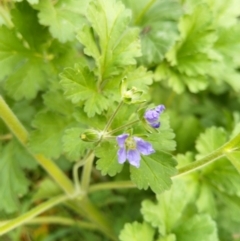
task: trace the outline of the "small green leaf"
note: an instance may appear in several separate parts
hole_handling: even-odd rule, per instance
[[[42,0],[36,5],[33,7],[39,11],[38,17],[41,24],[49,27],[49,30],[53,37],[57,38],[61,42],[63,43],[67,41],[73,40],[76,32],[80,29],[85,22],[84,14],[89,0],[84,0],[80,2],[75,0],[60,0],[56,2],[52,2],[51,0]]]
[[[98,74],[101,79],[106,79],[113,75],[119,74],[121,69],[129,65],[134,65],[136,62],[134,58],[141,55],[140,44],[138,37],[138,28],[130,28],[129,25],[131,18],[131,12],[125,9],[124,5],[119,1],[110,1],[98,0],[90,2],[87,13],[87,17],[94,31],[98,35],[99,43],[99,51],[96,45],[93,35],[89,27],[84,27],[82,31],[78,35],[78,39],[85,47],[84,52],[94,58],[98,67]]]
[[[0,189],[0,196],[3,197],[0,203],[0,210],[4,210],[5,212],[10,213],[18,211],[19,207],[19,197],[23,196],[28,192],[28,188],[29,182],[24,173],[22,167],[32,168],[37,166],[31,163],[35,161],[28,153],[21,148],[17,142],[12,141],[4,147],[0,146],[0,184],[1,182]]]
[[[206,214],[202,214],[200,215],[196,215],[189,219],[184,222],[181,223],[174,232],[176,234],[177,238],[178,241],[217,241],[219,240],[217,236],[217,230],[216,223],[212,220],[210,216]]]
[[[96,156],[100,159],[97,162],[97,169],[101,171],[102,175],[106,175],[107,174],[111,176],[113,176],[122,171],[123,165],[118,163],[117,153],[118,149],[116,145],[116,143],[108,142],[104,142],[98,148],[97,147],[95,152]]]
[[[119,237],[120,241],[138,241],[142,240],[147,241],[153,241],[154,234],[154,230],[150,225],[146,223],[141,223],[135,222],[131,224],[125,224],[125,225],[121,232]]]
[[[9,29],[4,26],[0,27],[0,81],[5,80],[4,84],[3,84],[6,91],[12,98],[19,100],[24,98],[29,99],[35,98],[38,92],[45,89],[47,85],[48,75],[51,71],[52,66],[51,61],[53,57],[48,48],[49,44],[52,40],[46,28],[39,24],[37,16],[37,11],[33,9],[26,1],[20,3],[16,3],[11,11],[12,19],[15,28],[9,28]]]
[[[211,73],[211,65],[215,60],[215,56],[211,55],[213,46],[217,39],[217,35],[214,29],[213,19],[211,16],[211,12],[206,4],[201,3],[195,6],[193,10],[183,16],[180,21],[179,25],[180,35],[179,39],[170,51],[166,54],[166,58],[169,63],[163,63],[157,68],[156,75],[157,79],[169,79],[169,84],[173,89],[179,93],[183,92],[185,85],[188,87],[191,92],[197,92],[206,88],[210,84],[206,75]]]
[[[148,0],[144,0],[138,1],[138,5],[133,1],[123,0],[126,6],[133,11],[133,17],[135,24],[141,28],[140,36],[143,56],[138,59],[141,63],[149,65],[159,64],[165,56],[166,52],[172,47],[178,36],[177,22],[182,12],[182,8],[178,1],[172,0],[168,0],[149,2]],[[144,12],[145,8],[148,10]],[[148,8],[145,6],[151,6]]]
[[[168,85],[173,88],[173,90],[177,92],[177,93],[181,93],[185,90],[186,86],[188,87],[191,92],[196,93],[200,91],[201,90],[205,90],[208,85],[208,79],[204,76],[200,75],[194,76],[189,76],[183,73],[180,73],[177,67],[170,67],[168,63],[164,62],[163,61],[156,69],[155,74],[155,78],[157,81],[162,80],[168,80]],[[196,64],[196,68],[198,68],[197,66]]]
[[[87,66],[76,64],[74,68],[67,68],[61,75],[61,82],[60,82],[63,87],[66,97],[71,100],[75,104],[80,104],[84,100],[84,111],[89,115],[87,116],[92,117],[96,114],[101,114],[103,110],[107,109],[110,103],[104,94],[98,91],[96,84],[97,82],[94,75]]]
[[[197,149],[199,153],[197,156],[199,159],[210,153],[219,147],[226,143],[227,139],[226,133],[223,128],[212,127],[212,128],[207,129],[205,132],[200,135],[196,142],[196,149]]]
[[[169,231],[173,229],[178,221],[181,217],[183,211],[189,201],[190,195],[187,194],[187,185],[180,181],[181,182],[175,182],[172,186],[170,190],[163,193],[157,196],[158,203],[156,204],[151,201],[147,200],[143,201],[141,211],[145,220],[150,223],[153,227],[158,228],[160,233],[164,236],[168,234]]]
[[[130,167],[131,177],[132,181],[136,184],[139,189],[144,189],[146,190],[149,186],[156,193],[160,193],[165,190],[169,189],[172,183],[171,178],[171,176],[175,174],[176,172],[175,165],[176,167],[176,162],[172,157],[171,155],[164,152],[158,152],[147,156],[142,156],[141,159],[140,167],[138,168],[132,166]]]
[[[190,60],[193,56],[198,57],[200,53],[204,55],[205,51],[212,47],[217,38],[215,33],[213,31],[212,21],[211,16],[211,12],[206,4],[198,4],[194,9],[192,13],[184,15],[180,21],[179,27],[181,35],[181,37],[172,50],[167,54],[167,58],[171,65],[178,65],[180,72],[189,75],[193,75],[193,72],[191,72],[187,65],[191,63]],[[199,71],[194,71],[195,73],[199,74]]]

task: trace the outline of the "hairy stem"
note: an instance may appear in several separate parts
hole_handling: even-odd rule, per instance
[[[6,124],[8,127],[14,134],[23,145],[26,145],[28,138],[28,133],[26,130],[15,115],[14,114],[9,107],[2,97],[0,95],[0,116]]]
[[[224,156],[221,149],[218,149],[213,152],[205,157],[199,160],[193,162],[189,164],[178,169],[178,173],[171,178],[176,178],[180,176],[185,175],[189,173],[191,173],[197,170],[201,169],[206,166],[210,164]]]
[[[205,157],[201,159],[191,163],[178,169],[178,173],[174,176],[172,177],[175,178],[193,172],[202,168],[225,156],[230,153],[240,149],[240,134],[238,134],[238,135],[228,142],[221,147],[217,149]]]
[[[68,198],[68,197],[64,195],[60,195],[62,196],[55,197],[43,203],[32,209],[26,213],[8,222],[0,227],[0,235],[2,235],[28,222],[35,217],[47,210],[58,204],[67,200]]]
[[[106,132],[112,123],[116,115],[123,104],[123,101],[121,101],[118,105],[116,109],[108,121],[103,131],[104,132]]]
[[[130,122],[117,128],[113,130],[108,133],[110,135],[115,133],[126,128],[126,127],[133,126],[131,125],[135,124],[139,122],[139,120],[135,120],[135,121]]]
[[[89,222],[81,221],[68,218],[64,217],[52,216],[47,216],[45,217],[40,217],[34,218],[30,220],[27,220],[25,224],[28,225],[47,224],[55,224],[69,226],[77,226],[81,228],[93,230],[96,230],[97,228],[95,225]],[[0,227],[12,221],[13,220],[6,220],[8,221],[4,221],[0,222]]]
[[[75,195],[75,190],[73,184],[70,180],[58,166],[51,160],[47,158],[40,154],[32,154],[31,152],[32,155],[35,159],[47,172],[55,181],[67,194],[71,196]],[[0,116],[8,127],[21,143],[27,150],[27,148],[26,144],[28,140],[29,135],[25,128],[14,114],[2,97],[0,95]]]

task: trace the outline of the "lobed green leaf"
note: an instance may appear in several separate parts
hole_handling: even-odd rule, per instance
[[[58,39],[62,43],[73,40],[77,31],[81,28],[86,21],[84,17],[85,12],[89,1],[87,0],[80,1],[74,0],[60,0],[56,2],[49,0],[42,0],[36,5],[33,7],[39,11],[38,17],[41,24],[49,27],[49,30],[53,37]]]
[[[135,222],[131,224],[125,224],[125,225],[119,236],[120,241],[137,241],[141,240],[148,241],[153,241],[154,234],[154,230],[150,225],[146,223],[141,223]]]
[[[176,172],[175,165],[176,167],[176,162],[172,157],[171,155],[164,152],[159,151],[155,153],[148,156],[142,156],[141,159],[140,167],[138,168],[131,166],[130,168],[131,176],[131,180],[136,184],[139,189],[145,189],[145,190],[149,187],[156,193],[160,193],[164,191],[165,190],[169,189],[172,183],[171,178],[171,176],[175,174]]]
[[[95,38],[90,28],[86,26],[78,35],[78,39],[85,47],[84,52],[95,59],[98,70],[98,75],[101,80],[106,79],[114,75],[119,74],[121,69],[129,65],[134,65],[136,62],[135,57],[141,56],[140,45],[138,38],[138,29],[128,27],[131,20],[131,12],[125,9],[124,5],[121,2],[111,1],[98,0],[90,2],[87,12],[87,18],[98,37],[99,41],[99,48]]]

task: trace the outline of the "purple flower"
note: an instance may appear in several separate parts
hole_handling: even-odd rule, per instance
[[[123,134],[118,136],[117,137],[117,141],[119,146],[118,155],[118,161],[121,165],[122,164],[127,160],[128,160],[130,164],[138,168],[140,165],[140,161],[141,157],[140,154],[145,155],[149,155],[155,152],[151,144],[147,142],[140,138],[136,137],[129,136],[129,134]]]
[[[159,105],[153,109],[147,110],[144,115],[145,120],[154,128],[158,128],[160,127],[160,123],[159,118],[161,113],[165,110],[165,106],[163,105]]]

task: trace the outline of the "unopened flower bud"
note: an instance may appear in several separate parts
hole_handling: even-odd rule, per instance
[[[136,87],[133,87],[129,90],[125,91],[125,93],[123,93],[123,101],[128,104],[142,103],[146,101],[144,100],[142,100],[141,97],[143,93],[143,92],[139,90],[138,91]]]
[[[89,129],[85,131],[80,135],[81,140],[87,142],[96,142],[100,140],[101,136],[99,131],[93,129]]]

